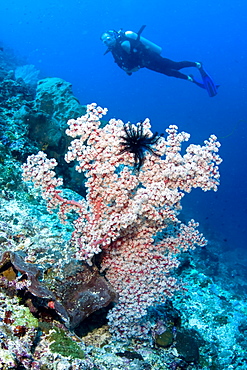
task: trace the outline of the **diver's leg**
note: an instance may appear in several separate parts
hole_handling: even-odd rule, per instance
[[[168,76],[174,77],[186,80],[188,80],[188,76],[182,73],[177,70],[173,70],[168,68],[165,66],[156,65],[150,64],[146,64],[145,67],[156,72],[158,72]]]
[[[164,69],[162,73],[168,76],[182,79],[186,80],[190,79],[188,78],[189,76],[187,75],[182,73],[177,70],[168,69]]]
[[[149,55],[149,58],[145,58],[143,62],[143,66],[151,70],[170,76],[186,80],[190,80],[189,76],[178,71],[181,70],[179,69],[193,67],[200,68],[200,63],[187,61],[176,62],[166,58],[164,58],[157,54],[156,55],[152,54],[154,55]]]
[[[201,63],[197,62],[185,61],[176,62],[166,58],[162,58],[164,63],[167,67],[167,68],[175,70],[181,70],[179,69],[194,67],[199,68],[201,67]]]

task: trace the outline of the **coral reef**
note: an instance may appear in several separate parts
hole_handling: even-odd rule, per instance
[[[18,368],[19,365],[23,365],[24,369],[40,369],[39,365],[33,357],[32,352],[32,347],[38,332],[38,320],[34,318],[27,307],[20,305],[16,297],[10,298],[2,292],[0,294],[0,315],[1,319],[0,326],[1,341],[0,358],[1,369],[5,370]]]
[[[15,77],[18,81],[18,79],[22,79],[25,83],[32,86],[37,84],[39,73],[40,75],[40,71],[36,69],[34,65],[33,65],[25,64],[27,65],[17,67],[15,70]]]
[[[71,84],[59,78],[46,78],[39,81],[37,85],[34,107],[34,111],[36,111],[37,115],[31,117],[29,134],[30,138],[40,143],[41,147],[45,145],[52,148],[53,154],[57,157],[55,153],[64,154],[69,142],[68,138],[65,134],[67,120],[72,117],[77,117],[85,113],[85,108],[81,106],[76,98],[72,94]]]
[[[221,243],[210,240],[206,246],[176,256],[181,265],[173,271],[172,278],[182,279],[185,289],[176,291],[171,300],[165,296],[166,302],[147,309],[144,324],[150,327],[150,335],[147,340],[143,337],[125,342],[114,339],[105,320],[106,308],[90,315],[74,330],[66,328],[61,316],[55,310],[54,298],[61,302],[64,290],[74,289],[77,283],[80,287],[84,263],[75,257],[82,257],[76,237],[83,238],[79,225],[74,236],[74,244],[70,243],[71,234],[74,230],[73,223],[77,219],[76,213],[69,215],[67,224],[61,224],[56,215],[47,212],[45,203],[39,195],[39,189],[28,187],[21,181],[21,165],[29,155],[41,150],[47,152],[48,158],[55,157],[59,164],[60,173],[64,176],[64,187],[59,196],[65,200],[64,207],[85,203],[83,197],[67,186],[80,191],[84,196],[83,186],[77,187],[84,177],[76,177],[75,167],[70,162],[68,171],[62,158],[66,149],[64,143],[70,143],[71,139],[63,132],[68,118],[76,118],[87,111],[72,96],[70,84],[56,79],[41,80],[39,84],[39,96],[35,86],[14,77],[17,66],[24,66],[28,62],[19,60],[4,46],[0,45],[0,252],[2,258],[0,296],[0,369],[83,370],[179,370],[220,370],[231,369],[246,370],[246,335],[247,331],[246,310],[246,270],[242,254],[234,264],[235,256],[232,251],[226,251]],[[94,246],[104,251],[93,257],[92,263],[103,268],[103,258],[116,257],[116,266],[111,262],[112,270],[102,271],[101,276],[111,272],[113,284],[120,290],[130,282],[117,280],[119,263],[123,268],[122,253],[128,245],[121,240],[118,254],[115,248],[119,237],[116,232],[116,240],[110,244],[98,243]],[[167,186],[183,184],[183,174],[189,169],[181,167],[183,160],[179,151],[178,156],[174,152],[166,163],[165,179]],[[98,150],[83,154],[89,161],[88,165],[97,186],[107,180],[107,168],[103,174],[96,171],[93,155],[103,158],[105,153],[95,135],[94,143]],[[152,245],[156,248],[165,239],[175,242],[181,223],[172,222],[153,238]],[[130,197],[130,182],[137,177],[134,156],[127,152],[123,155],[128,158],[127,167],[132,176],[122,184]],[[55,144],[53,138],[42,132],[42,124],[59,131],[61,148]],[[49,293],[48,299],[36,296],[28,291],[31,281]],[[150,153],[143,152],[143,162],[138,175],[143,176],[142,171],[150,162]],[[92,210],[99,214],[107,210],[99,204]],[[132,250],[127,261],[136,267],[135,259],[130,260],[137,249]],[[124,159],[116,173],[118,177],[126,165]],[[157,169],[156,163],[149,172],[151,181]],[[97,223],[101,219],[96,217],[92,233],[97,231]],[[101,122],[98,134],[106,135]],[[196,173],[190,172],[187,179],[193,181]],[[31,279],[31,271],[41,273]],[[161,277],[171,278],[170,271]],[[105,186],[104,191],[109,198],[109,189]],[[153,266],[157,270],[157,259],[153,260]],[[178,219],[179,208],[173,210]],[[109,140],[109,145],[114,149],[116,145]],[[121,135],[126,138],[126,132],[121,129]],[[150,148],[159,154],[154,144]],[[155,156],[158,162],[166,158]],[[113,246],[110,257],[107,249]],[[112,191],[117,189],[117,180]],[[119,152],[125,148],[119,145]],[[173,176],[166,175],[173,170]],[[156,143],[162,145],[163,139]],[[205,153],[200,152],[203,160]],[[112,201],[109,206],[117,205]],[[76,113],[69,106],[70,102]],[[129,125],[135,130],[136,125]],[[172,157],[178,160],[175,164]],[[145,127],[144,135],[148,132]],[[74,307],[68,314],[73,313]]]

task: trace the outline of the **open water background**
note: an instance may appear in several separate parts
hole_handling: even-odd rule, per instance
[[[224,161],[221,166],[221,184],[218,191],[205,193],[199,190],[195,190],[184,198],[184,217],[194,218],[199,222],[206,237],[216,239],[227,249],[240,251],[247,254],[247,205],[246,166],[247,114],[247,37],[247,3],[242,0],[231,1],[227,0],[179,0],[175,2],[160,0],[146,1],[134,0],[81,0],[10,0],[6,1],[0,0],[0,41],[14,50],[17,55],[26,58],[27,63],[34,64],[41,72],[41,77],[60,77],[72,83],[74,95],[84,104],[95,102],[109,109],[108,118],[114,117],[133,122],[150,117],[154,131],[163,132],[169,124],[177,124],[179,129],[191,133],[191,143],[200,144],[212,133],[217,135],[222,144],[220,153]],[[104,56],[105,47],[101,44],[100,35],[108,29],[120,29],[138,31],[143,24],[148,25],[142,35],[163,48],[162,55],[175,60],[185,60],[202,61],[210,74],[220,86],[218,96],[209,99],[207,92],[190,83],[143,69],[129,77],[114,63],[110,53]],[[199,77],[198,71],[187,70]]]

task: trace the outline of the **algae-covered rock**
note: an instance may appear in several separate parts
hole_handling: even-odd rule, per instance
[[[73,96],[71,84],[59,78],[46,78],[39,81],[37,86],[35,102],[34,103],[34,109],[29,114],[27,118],[29,122],[29,137],[38,142],[40,147],[45,146],[60,154],[64,154],[64,151],[68,143],[68,138],[64,131],[67,129],[67,121],[72,118],[77,118],[85,114],[85,107],[81,106],[78,100]]]
[[[169,347],[173,342],[173,335],[172,330],[168,329],[169,330],[165,330],[162,334],[158,335],[155,336],[155,342],[158,346],[165,347]]]
[[[2,344],[0,350],[0,370],[21,369],[31,369],[35,362],[32,353],[32,345],[37,335],[38,321],[30,312],[28,308],[20,304],[20,303],[17,297],[10,298],[4,292],[0,292],[0,324],[1,342]]]
[[[72,89],[72,85],[68,82],[60,78],[52,77],[54,78],[46,78],[39,81],[37,87],[35,103],[35,108],[39,111],[43,111],[54,119],[58,122],[63,123],[72,118],[76,118],[82,116],[86,111],[85,107],[81,106],[78,100],[73,96]]]
[[[56,327],[53,327],[55,328],[51,330],[49,334],[49,339],[51,342],[49,349],[50,348],[51,352],[56,353],[58,353],[66,357],[83,359],[85,357],[83,351],[79,345],[71,338],[66,334],[64,330]]]
[[[13,354],[8,351],[1,348],[0,349],[0,354],[1,366],[1,370],[8,370],[16,367],[16,362]]]
[[[63,280],[55,279],[51,279],[50,283],[41,280],[42,271],[37,265],[26,262],[17,252],[5,251],[0,257],[0,279],[2,275],[7,279],[10,275],[11,281],[11,287],[8,282],[3,280],[7,291],[11,290],[13,294],[18,285],[18,279],[17,274],[20,273],[27,278],[23,281],[23,293],[28,292],[32,300],[36,302],[37,307],[42,307],[50,311],[53,315],[57,314],[65,324],[73,328],[95,311],[107,306],[116,298],[116,294],[108,282],[99,273],[97,267],[90,267],[85,264],[74,261],[71,261],[65,268]]]
[[[29,125],[29,137],[32,141],[36,142],[39,148],[47,153],[49,157],[56,158],[59,164],[58,169],[58,174],[63,176],[65,184],[76,191],[80,192],[83,185],[84,175],[76,173],[73,165],[67,166],[64,160],[64,155],[72,139],[67,136],[65,132],[68,127],[67,120],[80,117],[86,113],[86,107],[81,105],[77,99],[73,96],[72,89],[72,85],[60,78],[53,78],[46,78],[39,81],[37,85],[36,96],[34,103],[34,108],[26,115],[25,120]]]
[[[176,337],[176,346],[175,346],[180,356],[187,362],[193,362],[197,363],[199,359],[199,350],[197,340],[192,330],[182,330],[177,332]]]

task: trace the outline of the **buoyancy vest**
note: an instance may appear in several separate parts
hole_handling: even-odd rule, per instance
[[[143,67],[142,61],[145,54],[150,53],[155,53],[160,54],[162,50],[160,47],[148,40],[140,36],[141,33],[146,26],[142,26],[138,33],[130,31],[122,32],[124,31],[119,31],[115,46],[110,50],[113,56],[115,61],[118,65],[118,66],[126,71],[133,71]],[[128,41],[130,45],[130,51],[128,52],[123,49],[122,44],[124,41]]]

